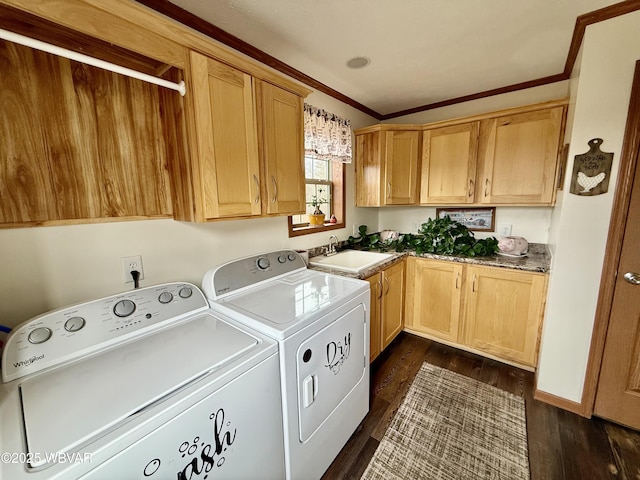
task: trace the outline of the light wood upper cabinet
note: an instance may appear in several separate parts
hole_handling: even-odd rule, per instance
[[[199,173],[201,177],[202,197],[204,201],[203,219],[257,215],[261,215],[260,172],[258,151],[257,123],[254,109],[253,88],[253,80],[251,76],[227,65],[195,52],[191,52],[191,64],[193,84],[194,106],[196,120]]]
[[[481,121],[480,133],[480,154],[483,167],[478,188],[478,202],[486,204],[551,204],[554,199],[554,191],[564,114],[563,106],[498,117]]]
[[[171,217],[172,211],[169,175],[167,135],[162,116],[159,87],[137,80],[5,41],[0,41],[0,56],[2,60],[0,119],[2,135],[0,154],[0,183],[2,194],[0,205],[0,227],[11,227],[94,222],[102,219]]]
[[[186,118],[191,131],[190,154],[181,165],[174,165],[174,199],[176,219],[201,222],[221,219],[271,215],[286,215],[303,212],[305,207],[304,159],[303,144],[303,96],[258,79],[239,69],[196,52],[190,52],[190,78],[192,98],[188,98]]]
[[[551,205],[555,202],[555,186],[564,127],[566,101],[558,100],[545,103],[423,125],[377,125],[356,130],[356,206],[416,205],[416,196],[419,192],[419,204],[426,205]],[[421,131],[421,141],[414,136]]]
[[[463,265],[458,263],[430,260],[410,256],[407,260],[407,285],[405,326],[410,329],[419,331],[453,342],[459,342],[459,326],[461,315],[461,305],[463,282]]]
[[[507,269],[473,266],[467,266],[467,306],[466,311],[464,343],[470,347],[504,358],[527,365],[535,366],[537,362],[537,349],[546,295],[547,275],[535,273],[514,271]]]
[[[372,131],[356,132],[356,206],[411,205],[417,203],[417,195],[418,173],[420,154],[420,130],[389,130],[377,128]]]
[[[267,82],[258,81],[260,125],[259,134],[261,141],[261,153],[264,168],[263,193],[266,214],[285,215],[303,213],[305,209],[305,178],[303,133],[303,98]]]
[[[408,205],[415,204],[417,200],[417,180],[418,172],[420,131],[393,131],[385,133],[385,189],[384,204],[389,205]]]
[[[474,199],[478,145],[479,121],[464,124],[426,130],[423,132],[420,203],[425,204],[456,204],[473,203]]]

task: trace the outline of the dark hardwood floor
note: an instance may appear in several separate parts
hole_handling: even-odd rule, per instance
[[[325,474],[322,480],[359,479],[373,455],[393,415],[398,408],[418,370],[424,361],[456,372],[521,396],[525,398],[531,480],[598,480],[603,479],[640,480],[640,433],[595,417],[589,420],[533,399],[534,377],[532,373],[403,332],[396,339],[371,366],[371,388],[370,411]]]

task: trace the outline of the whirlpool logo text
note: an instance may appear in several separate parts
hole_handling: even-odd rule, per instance
[[[44,358],[46,354],[41,354],[43,355],[35,355],[28,359],[24,360],[14,363],[14,368],[24,367],[28,366],[35,362]]]

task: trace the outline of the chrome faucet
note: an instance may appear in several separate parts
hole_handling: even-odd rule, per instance
[[[339,242],[336,236],[335,235],[331,235],[329,241],[326,254],[328,256],[334,255],[337,253],[336,248]]]

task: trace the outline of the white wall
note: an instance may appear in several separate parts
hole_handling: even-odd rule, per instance
[[[537,389],[576,402],[581,401],[609,223],[621,151],[635,63],[640,57],[640,11],[629,14],[587,27],[583,47],[579,75],[573,80],[575,103],[567,172],[572,172],[574,156],[588,151],[587,141],[597,137],[603,139],[602,150],[615,153],[608,194],[591,197],[582,197],[568,193],[569,176],[565,183],[561,207],[554,215],[551,238],[555,243],[555,258],[550,280],[549,295],[541,348]]]
[[[207,269],[222,262],[242,256],[285,247],[305,248],[326,244],[331,233],[345,240],[352,232],[352,224],[367,224],[372,231],[377,228],[377,209],[354,208],[354,166],[349,164],[346,169],[347,177],[347,228],[336,231],[288,238],[287,217],[225,221],[207,224],[194,224],[165,220],[156,220],[75,225],[70,226],[0,229],[0,264],[2,268],[0,279],[0,324],[12,326],[46,311],[79,302],[128,290],[133,284],[123,284],[120,257],[141,253],[145,276],[141,284],[145,286],[170,281],[189,281],[199,285]],[[307,102],[349,119],[355,128],[377,123],[374,119],[324,94],[315,92],[306,98]]]
[[[500,237],[499,230],[502,225],[507,224],[512,226],[512,235],[521,236],[534,243],[547,243],[549,226],[552,209],[551,207],[498,207],[496,211],[495,225],[496,231],[487,233],[474,232],[475,238],[484,238],[490,236]],[[379,228],[415,233],[421,224],[425,222],[430,218],[435,218],[436,207],[388,207],[380,208],[379,217]]]

